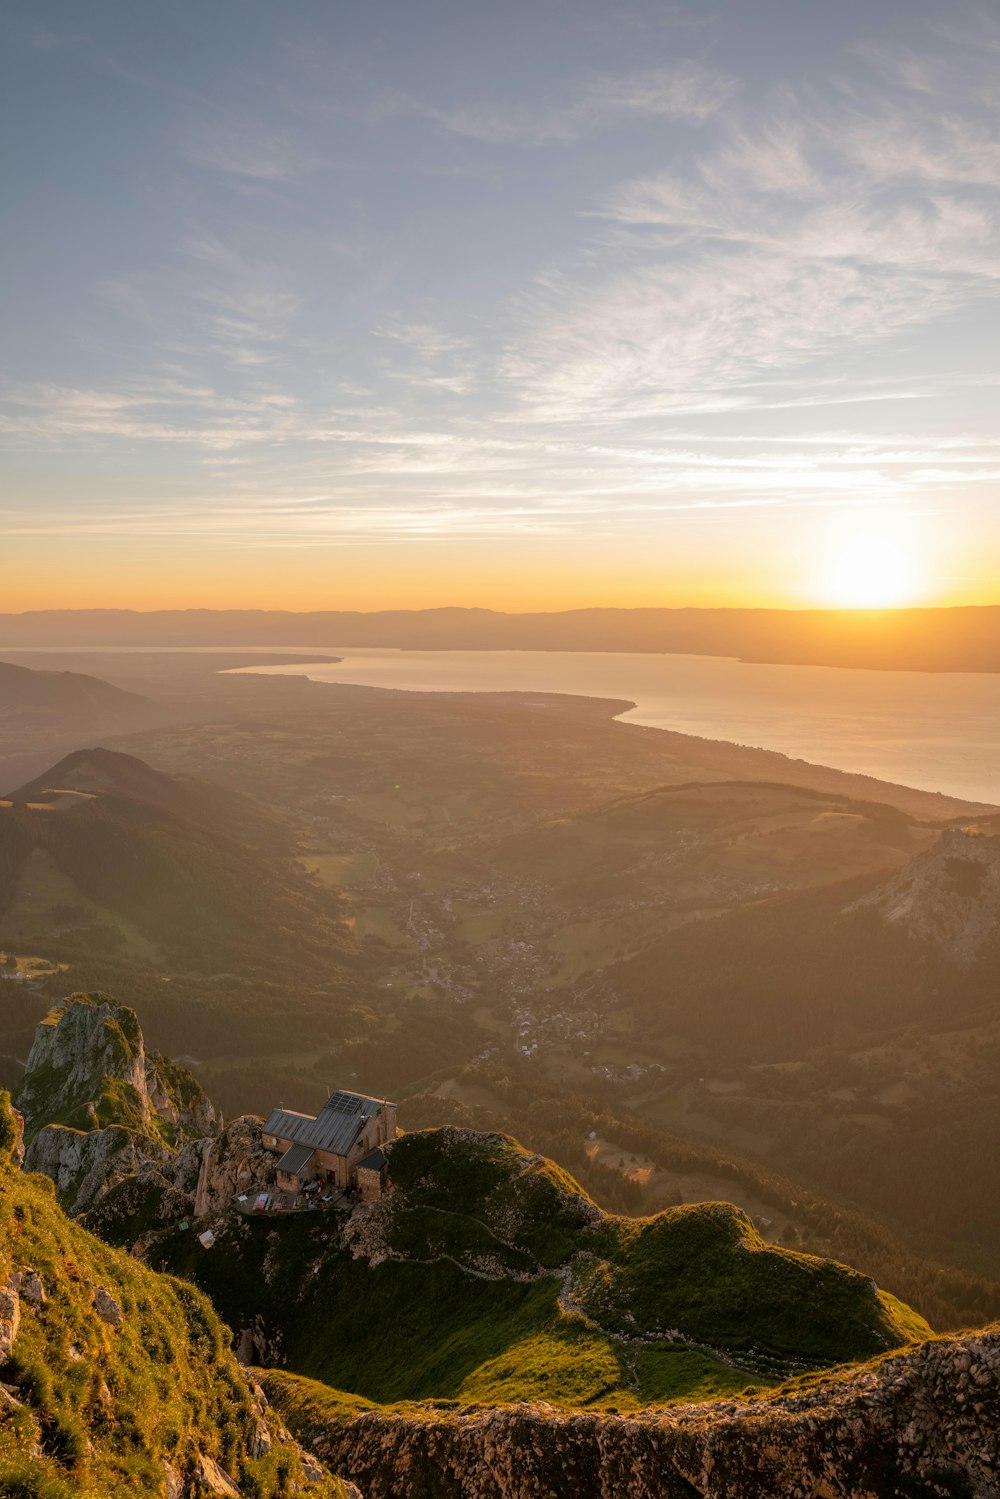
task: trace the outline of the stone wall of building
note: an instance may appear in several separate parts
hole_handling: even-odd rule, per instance
[[[383,1185],[383,1174],[381,1170],[364,1167],[359,1167],[356,1174],[358,1192],[362,1202],[370,1203],[378,1201],[382,1195]]]

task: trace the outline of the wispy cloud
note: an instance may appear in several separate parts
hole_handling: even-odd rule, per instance
[[[91,303],[59,346],[84,353],[49,379],[12,380],[0,398],[0,432],[17,452],[79,454],[81,475],[95,453],[127,494],[120,504],[72,497],[43,514],[22,500],[3,506],[2,534],[190,537],[221,546],[286,548],[355,542],[643,531],[657,516],[834,506],[939,504],[959,493],[996,490],[999,442],[976,420],[990,376],[940,340],[933,358],[913,356],[931,327],[983,307],[1000,280],[1000,109],[988,86],[1000,33],[985,23],[979,31],[935,32],[938,50],[868,49],[865,75],[757,90],[697,61],[590,72],[548,87],[463,102],[441,85],[424,95],[377,88],[367,73],[332,104],[325,92],[299,102],[286,87],[253,109],[247,73],[219,100],[135,74],[165,113],[169,168],[154,183],[181,182],[162,236],[131,241],[113,273],[80,292]],[[147,455],[146,494],[133,485],[135,453]],[[355,176],[333,179],[337,141]],[[593,151],[551,155],[587,139]]]
[[[962,308],[994,291],[1000,276],[1000,111],[994,102],[992,121],[926,105],[911,76],[906,98],[830,99],[823,105],[786,96],[780,114],[731,126],[715,148],[687,168],[633,178],[614,189],[600,211],[611,227],[577,263],[547,272],[522,306],[522,334],[509,346],[503,369],[524,410],[545,420],[579,421],[586,413],[611,419],[687,409],[709,390],[722,406],[763,373],[789,371],[835,350],[884,343]]]
[[[672,67],[639,71],[621,76],[593,75],[563,87],[561,99],[546,106],[516,101],[501,103],[446,106],[405,93],[382,94],[372,107],[376,117],[408,116],[422,119],[450,133],[492,145],[534,148],[575,143],[596,130],[641,117],[699,122],[707,120],[731,100],[738,86],[730,77],[710,71],[691,61]]]
[[[383,370],[391,379],[417,383],[424,389],[434,389],[457,396],[466,395],[473,389],[476,377],[473,345],[469,338],[456,335],[434,324],[409,322],[398,319],[380,323],[375,330],[375,336],[386,344],[391,352],[383,361]]]
[[[327,165],[324,156],[301,132],[288,128],[270,128],[252,117],[228,116],[187,126],[180,135],[181,149],[190,161],[216,172],[262,184],[285,182],[310,176]]]

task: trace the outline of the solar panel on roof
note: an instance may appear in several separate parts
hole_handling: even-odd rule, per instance
[[[338,1090],[331,1094],[324,1107],[326,1109],[351,1113],[356,1113],[362,1110],[365,1103],[373,1103],[377,1101],[367,1099],[357,1095]]]

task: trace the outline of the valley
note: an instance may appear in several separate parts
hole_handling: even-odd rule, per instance
[[[109,990],[135,1006],[156,1046],[194,1059],[201,1081],[227,1112],[266,1111],[276,1093],[313,1107],[334,1076],[349,1086],[393,1090],[412,1119],[504,1122],[504,1079],[541,1091],[568,1122],[607,1112],[663,1142],[686,1141],[708,1160],[752,1163],[831,1200],[830,1221],[873,1216],[926,1258],[988,1281],[1000,1273],[993,1242],[991,1159],[973,1148],[997,1096],[996,1024],[978,971],[928,966],[923,949],[859,911],[845,946],[843,912],[958,825],[991,830],[990,814],[912,792],[886,786],[884,802],[858,795],[859,779],[756,751],[618,723],[611,703],[533,695],[418,695],[270,677],[215,676],[220,660],[166,657],[160,690],[197,697],[213,679],[225,684],[217,715],[118,739],[117,758],[71,760],[28,785],[0,818],[8,891],[0,941],[16,953],[41,954],[57,971],[19,985],[3,1016],[6,1079],[13,1085],[38,1010],[66,986]],[[588,1157],[583,1123],[561,1131],[567,1162],[611,1201],[643,1212],[692,1195],[741,1200],[769,1235],[826,1249],[838,1236],[762,1199],[723,1164],[692,1172],[635,1162],[619,1131]],[[911,1265],[906,1292],[953,1326],[966,1291],[940,1297]],[[153,698],[160,661],[142,656],[143,686]],[[526,1122],[524,1139],[550,1149],[546,1131]],[[74,850],[81,838],[98,857],[82,863]],[[143,897],[136,860],[156,898]],[[967,1141],[958,1168],[950,1142]],[[806,998],[797,976],[813,973]]]

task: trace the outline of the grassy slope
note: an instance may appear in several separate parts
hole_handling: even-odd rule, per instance
[[[193,1275],[232,1322],[260,1309],[268,1325],[283,1328],[279,1355],[290,1367],[341,1391],[356,1392],[360,1403],[441,1400],[467,1405],[503,1403],[538,1397],[566,1407],[623,1408],[688,1397],[708,1398],[769,1381],[730,1367],[707,1351],[676,1345],[637,1350],[589,1327],[584,1318],[565,1313],[558,1304],[559,1281],[551,1277],[532,1282],[477,1279],[447,1261],[432,1264],[388,1262],[372,1267],[332,1243],[328,1223],[292,1219],[271,1228],[259,1222],[242,1225],[205,1254],[190,1235],[180,1235],[167,1250],[168,1260]],[[266,1258],[269,1280],[262,1285],[261,1266]]]
[[[18,1403],[0,1403],[0,1495],[33,1499],[107,1499],[108,1494],[163,1495],[164,1458],[183,1474],[198,1453],[213,1457],[237,1479],[245,1496],[277,1496],[303,1475],[296,1451],[272,1432],[273,1451],[256,1461],[246,1454],[261,1419],[246,1379],[230,1353],[228,1333],[204,1298],[194,1288],[151,1271],[128,1256],[104,1245],[62,1215],[47,1179],[22,1175],[8,1162],[14,1125],[6,1094],[0,1097],[0,1286],[12,1272],[33,1267],[41,1278],[47,1300],[37,1308],[22,1301],[20,1328],[12,1356],[0,1373]],[[123,1309],[122,1326],[108,1326],[92,1307],[94,1287],[106,1288]],[[316,1497],[343,1494],[342,1485],[331,1479],[309,1489]]]
[[[392,1193],[353,1226],[354,1246],[343,1243],[336,1218],[324,1216],[267,1223],[233,1218],[210,1255],[189,1234],[177,1233],[160,1247],[165,1263],[198,1280],[230,1321],[247,1323],[259,1314],[267,1328],[281,1329],[280,1355],[287,1368],[370,1401],[452,1400],[465,1405],[543,1398],[565,1407],[626,1408],[722,1394],[766,1384],[787,1367],[815,1367],[869,1355],[930,1332],[923,1320],[845,1267],[762,1245],[745,1216],[723,1205],[675,1210],[638,1222],[601,1214],[563,1171],[502,1137],[446,1129],[403,1136],[391,1150]],[[662,1336],[675,1329],[691,1343]]]

